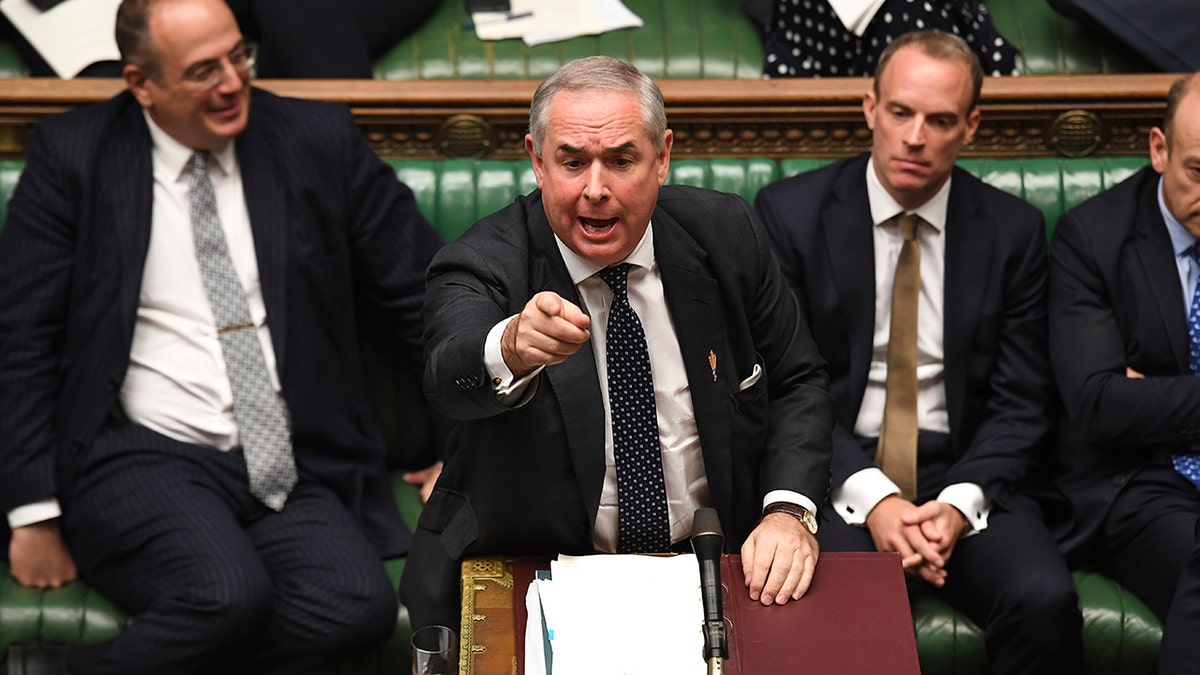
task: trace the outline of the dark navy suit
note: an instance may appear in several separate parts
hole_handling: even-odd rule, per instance
[[[120,419],[118,397],[129,359],[152,213],[151,139],[142,110],[130,94],[44,121],[36,127],[0,240],[0,414],[0,507],[4,510],[52,497],[60,499],[67,542],[84,578],[137,617],[112,652],[138,654],[143,668],[171,673],[199,668],[195,643],[232,641],[269,654],[281,622],[302,621],[303,609],[270,602],[271,580],[286,594],[286,575],[311,586],[298,595],[320,595],[335,606],[340,593],[385,594],[371,611],[394,618],[395,602],[377,559],[406,553],[411,537],[398,514],[384,463],[384,446],[367,401],[358,349],[360,312],[379,313],[392,331],[396,348],[418,356],[424,268],[440,242],[417,211],[412,194],[373,153],[343,106],[285,99],[254,89],[249,121],[236,146],[283,397],[290,413],[301,484],[282,517],[296,514],[284,527],[260,527],[264,514],[240,491],[245,471],[241,456],[174,441]],[[232,595],[271,615],[224,621],[235,634],[207,635],[195,624],[162,617],[218,613]],[[304,536],[307,518],[338,538],[315,545]],[[336,579],[355,576],[365,557],[376,562],[343,588]],[[297,634],[337,630],[315,620]],[[197,556],[185,565],[175,559],[180,549]],[[271,660],[285,670],[289,656],[272,653]],[[330,624],[356,619],[330,616]]]
[[[1046,348],[1046,246],[1043,219],[1038,210],[956,168],[953,174],[946,215],[944,286],[944,381],[950,433],[922,432],[918,444],[918,503],[935,498],[947,484],[978,484],[993,504],[986,530],[959,540],[947,564],[948,579],[940,594],[984,628],[992,672],[1070,672],[1081,664],[1080,620],[1070,576],[1031,499],[1016,490],[1044,449],[1054,405]],[[875,326],[875,283],[873,226],[866,184],[867,154],[774,183],[758,193],[756,207],[829,370],[839,417],[834,432],[832,486],[839,486],[854,473],[873,466],[876,439],[857,437],[853,432],[868,380]],[[824,550],[874,550],[869,532],[835,517],[817,533]]]
[[[1200,380],[1190,372],[1187,314],[1173,245],[1158,203],[1159,175],[1148,166],[1130,178],[1062,215],[1054,235],[1050,281],[1050,337],[1052,364],[1067,414],[1059,421],[1056,483],[1070,506],[1057,530],[1069,555],[1096,566],[1138,595],[1163,620],[1170,614],[1200,626],[1200,553],[1192,554],[1200,506],[1195,487],[1174,470],[1171,455],[1194,450],[1200,437]],[[1179,586],[1190,598],[1176,610],[1171,603],[1182,571],[1190,565],[1192,580]],[[1195,635],[1195,628],[1179,633],[1185,650]],[[1127,377],[1127,367],[1145,376],[1139,379]]]

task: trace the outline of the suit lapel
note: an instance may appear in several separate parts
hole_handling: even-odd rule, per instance
[[[983,218],[979,211],[980,200],[968,175],[956,167],[949,197],[945,229],[945,258],[943,278],[944,293],[943,342],[946,398],[951,432],[960,429],[967,384],[967,363],[972,339],[980,322],[985,290],[993,275],[990,269],[992,262],[991,250],[996,228],[1002,225]]]
[[[94,185],[104,186],[96,196],[98,207],[98,222],[103,223],[103,213],[109,213],[113,241],[118,253],[114,270],[118,276],[118,308],[123,344],[131,344],[142,280],[152,227],[153,177],[151,138],[142,110],[127,93],[127,107],[116,119],[108,142],[98,156]]]
[[[561,412],[568,447],[590,522],[594,522],[598,510],[605,472],[605,435],[603,407],[593,352],[590,341],[564,362],[546,368],[544,375],[548,379]],[[570,278],[541,205],[541,200],[530,200],[529,235],[533,253],[530,257],[529,296],[545,290],[552,291],[575,304],[580,304],[577,292]]]
[[[866,161],[850,162],[835,182],[833,190],[835,198],[821,216],[836,298],[834,304],[841,308],[844,335],[849,343],[848,395],[850,404],[841,411],[851,426],[861,404],[867,381],[872,356],[875,310],[874,241],[873,226],[865,180]]]
[[[725,380],[739,375],[731,369],[734,360],[726,345],[724,327],[725,315],[717,282],[708,271],[705,263],[707,255],[673,218],[660,208],[653,215],[655,258],[660,270],[666,301],[674,324],[691,396],[694,415],[702,447],[710,496],[714,506],[727,521],[731,513],[733,464],[731,430],[727,397],[737,386]],[[716,358],[716,376],[710,361],[710,353]]]
[[[1173,246],[1158,204],[1157,193],[1157,180],[1146,181],[1139,200],[1137,224],[1137,236],[1134,241],[1134,247],[1149,284],[1153,298],[1163,322],[1163,326],[1180,372],[1190,373],[1190,341],[1185,318],[1186,308],[1182,306],[1178,269],[1175,264],[1163,264],[1163,261],[1175,261],[1175,255]]]
[[[255,245],[260,282],[279,373],[285,372],[287,331],[286,298],[287,261],[289,257],[287,176],[289,168],[279,161],[281,156],[287,153],[287,147],[273,142],[267,123],[253,124],[257,116],[261,121],[262,115],[252,115],[250,124],[245,131],[235,142],[245,198]],[[267,102],[259,101],[255,106],[261,108]]]

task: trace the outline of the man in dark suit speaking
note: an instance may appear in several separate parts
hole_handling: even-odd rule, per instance
[[[116,30],[129,90],[105,103],[46,120],[35,129],[0,240],[0,502],[13,530],[8,547],[12,574],[26,586],[56,586],[79,574],[135,617],[98,666],[103,673],[296,672],[390,636],[397,614],[395,595],[379,558],[403,554],[411,541],[393,499],[381,439],[367,401],[358,350],[358,311],[393,327],[396,347],[417,355],[424,270],[440,242],[416,209],[412,194],[375,155],[341,106],[279,98],[249,86],[251,54],[222,0],[127,0],[119,10]]]
[[[832,412],[827,377],[797,306],[747,203],[733,196],[686,187],[662,187],[668,173],[672,140],[660,91],[649,78],[627,63],[600,56],[569,62],[543,82],[533,97],[526,147],[540,188],[479,223],[436,257],[428,273],[425,392],[436,406],[461,422],[452,434],[442,475],[421,517],[400,590],[416,627],[431,623],[458,625],[460,559],[465,555],[668,551],[686,545],[695,508],[713,505],[721,518],[728,548],[741,547],[751,597],[769,605],[800,597],[808,587],[817,559],[814,515],[827,490]]]
[[[824,549],[899,551],[908,570],[983,628],[992,673],[1072,673],[1082,668],[1081,620],[1070,575],[1032,500],[1017,489],[1046,442],[1053,402],[1046,347],[1046,241],[1040,211],[954,167],[958,153],[978,128],[982,71],[977,57],[962,39],[944,32],[926,31],[903,34],[884,51],[862,108],[873,136],[871,153],[778,182],[760,192],[755,204],[829,368],[839,413],[834,438],[831,499],[836,516],[820,530]]]

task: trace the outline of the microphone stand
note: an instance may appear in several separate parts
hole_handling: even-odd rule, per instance
[[[701,589],[704,612],[702,627],[704,638],[703,656],[708,664],[707,675],[724,675],[724,660],[728,657],[725,625],[722,606],[722,588],[720,570],[720,562],[724,540],[723,532],[715,509],[707,507],[696,510],[690,540],[700,568]]]

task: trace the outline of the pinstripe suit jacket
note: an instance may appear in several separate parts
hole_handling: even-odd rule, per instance
[[[357,309],[382,311],[399,347],[419,356],[423,271],[440,241],[418,212],[412,194],[373,153],[342,106],[280,98],[256,88],[248,127],[235,142],[283,394],[291,413],[298,464],[336,489],[384,556],[406,552],[410,536],[398,515],[384,463],[384,445],[368,405],[359,358]],[[93,439],[115,406],[128,363],[142,275],[151,230],[152,194],[151,142],[142,110],[127,91],[108,102],[44,120],[36,127],[0,239],[0,506],[4,510],[57,495],[68,509],[71,483],[88,468]]]

